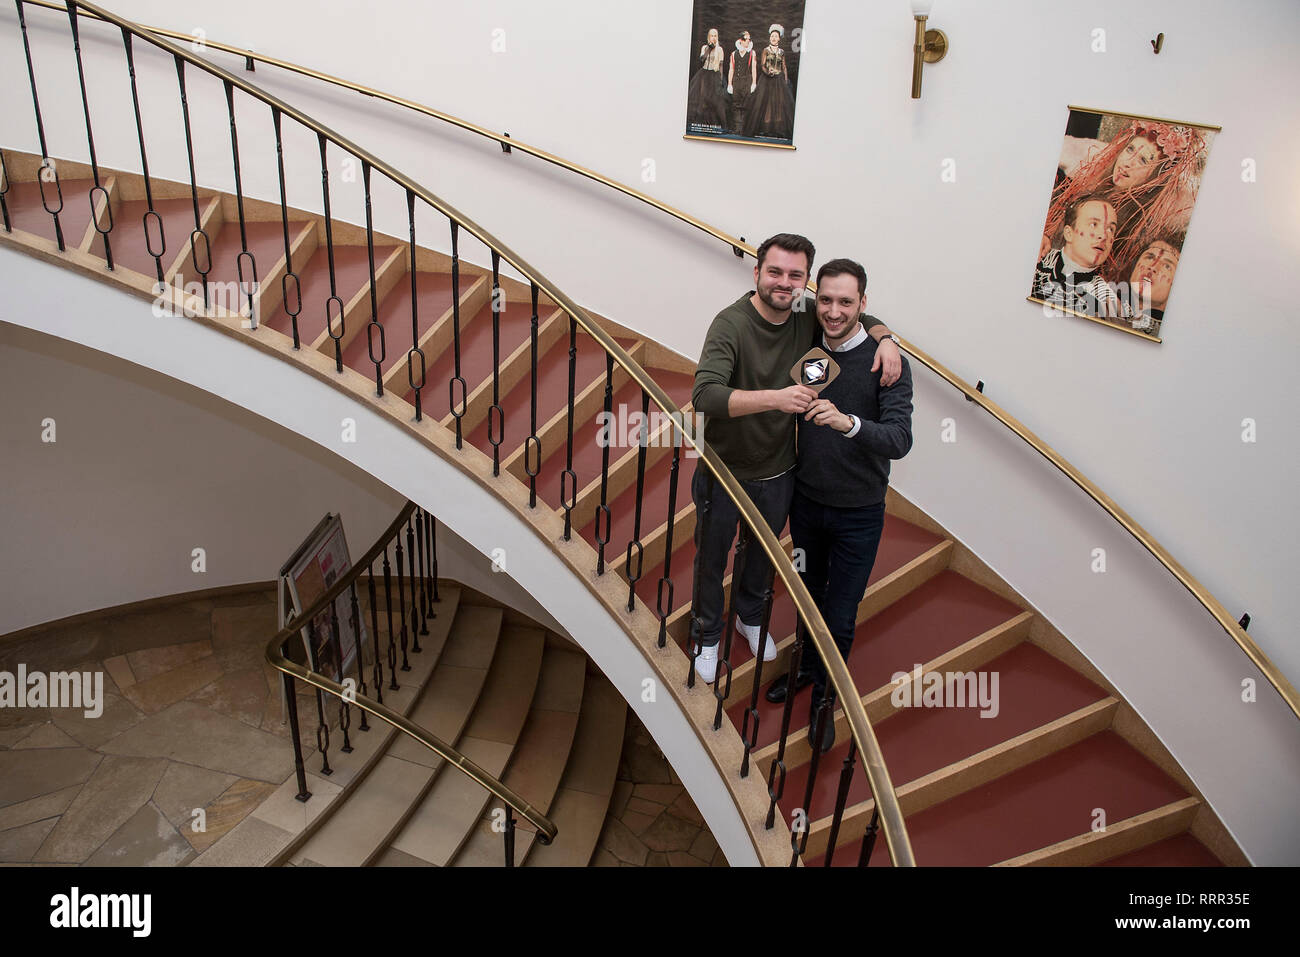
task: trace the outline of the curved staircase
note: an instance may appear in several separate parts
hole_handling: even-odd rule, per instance
[[[1059,634],[942,529],[891,490],[885,529],[848,665],[882,743],[920,864],[1240,864],[1244,857],[1194,787],[1122,698]],[[561,641],[452,597],[439,609],[439,637],[429,639],[408,707],[415,721],[455,746],[555,819],[562,835],[554,846],[534,846],[522,830],[515,851],[517,864],[584,864],[590,859],[613,782],[606,758],[621,740],[623,700]],[[429,383],[453,377],[452,340],[457,319],[466,402],[459,424],[442,387],[424,389],[422,410],[526,483],[525,442],[531,432],[531,305],[528,286],[500,276],[506,299],[493,349],[490,270],[459,261],[459,303],[453,301],[450,259],[430,249],[411,250],[402,240],[374,235],[374,295],[389,357],[375,369],[364,331],[373,293],[365,229],[331,221],[335,290],[344,312],[337,346],[325,322],[331,283],[324,217],[290,209],[287,229],[302,288],[299,341],[411,400],[406,353],[415,338],[427,357]],[[642,394],[580,329],[573,340],[575,531],[596,549],[603,459],[609,457],[604,496],[612,515],[603,559],[626,581],[626,557],[637,520],[644,553],[635,592],[652,609],[661,574],[676,582],[666,633],[683,648],[688,627],[694,512],[662,426],[652,422],[638,519],[636,421]],[[501,843],[482,788],[443,769],[432,754],[390,731],[332,761],[347,798],[314,819],[276,858],[280,863],[450,865],[499,863]],[[837,831],[835,864],[854,864],[875,808],[864,775],[854,777],[842,822],[831,817],[850,738],[842,711],[836,713],[837,747],[821,759],[810,792],[806,689],[795,698],[780,808],[788,826],[808,810],[804,864],[825,863],[832,831]],[[536,495],[561,516],[571,331],[564,312],[543,297],[537,302],[536,429],[542,448]],[[280,206],[243,198],[247,241],[262,266],[256,337],[288,340],[292,332],[280,282],[286,268]],[[134,173],[101,171],[112,216],[116,271],[97,275],[145,295],[157,261],[142,249],[143,180]],[[0,235],[3,244],[59,262],[52,220],[42,207],[38,156],[5,151],[11,232]],[[763,779],[776,759],[782,707],[765,703],[760,692],[785,666],[794,641],[795,607],[777,583],[771,627],[780,655],[761,675],[755,763]],[[208,282],[237,284],[240,239],[235,197],[199,191],[200,218],[214,241]],[[689,403],[693,364],[613,323],[600,322],[681,407]],[[66,204],[61,224],[69,248],[103,258],[102,242],[91,220],[88,168],[59,161]],[[997,674],[996,707],[927,707],[920,672]],[[187,237],[194,224],[188,186],[153,179],[151,185],[165,235]],[[739,731],[758,675],[744,642],[736,641],[727,716]],[[163,269],[166,283],[182,286],[197,274],[187,241]],[[503,423],[498,450],[490,432],[494,350]],[[667,554],[669,485],[678,483],[671,556]],[[606,407],[624,428],[601,432]],[[884,842],[877,842],[870,863],[888,863]],[[625,441],[630,447],[606,448],[602,435]],[[186,308],[204,315],[203,303],[191,294]]]
[[[587,657],[566,641],[491,605],[468,602],[454,585],[443,585],[434,623],[420,653],[411,655],[411,671],[399,675],[407,717],[445,741],[563,825],[559,837],[550,846],[534,845],[532,832],[521,825],[515,841],[516,864],[558,863],[582,866],[591,861],[612,795],[621,748],[626,705],[599,673],[588,673]],[[367,735],[353,733],[354,752],[330,758],[335,773],[328,780],[345,791],[270,862],[298,866],[480,866],[501,864],[500,811],[487,808],[489,795],[468,777],[448,771],[437,755],[379,724]]]

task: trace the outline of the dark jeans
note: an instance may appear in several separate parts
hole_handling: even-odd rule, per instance
[[[791,505],[790,522],[793,546],[803,550],[804,566],[801,577],[825,620],[841,656],[847,662],[854,636],[858,606],[863,599],[880,541],[885,510],[884,504],[859,508],[837,508],[820,504],[795,491]],[[806,637],[800,670],[813,672],[813,706],[823,701],[828,678],[825,665]]]
[[[693,598],[691,636],[705,646],[717,644],[725,626],[723,582],[727,561],[740,519],[738,509],[701,463],[697,467],[692,484],[692,496],[697,510],[695,532],[695,592]],[[766,580],[771,566],[751,537],[744,569],[732,569],[739,575],[735,611],[745,625],[761,625]],[[786,522],[794,487],[794,469],[773,479],[739,482],[778,537]]]

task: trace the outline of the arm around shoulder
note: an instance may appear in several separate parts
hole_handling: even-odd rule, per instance
[[[864,443],[873,453],[892,459],[901,459],[910,451],[913,442],[911,422],[913,407],[913,387],[910,366],[903,358],[898,381],[891,387],[881,389],[878,394],[879,418],[875,421],[862,421],[860,429],[852,440]]]

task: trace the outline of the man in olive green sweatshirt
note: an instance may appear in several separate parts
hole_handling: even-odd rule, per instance
[[[796,417],[816,400],[816,392],[792,382],[789,369],[813,345],[818,322],[811,298],[804,295],[816,251],[807,237],[778,233],[758,247],[754,289],[717,314],[707,334],[696,373],[692,399],[695,411],[707,417],[703,436],[731,471],[777,535],[786,523],[794,487]],[[696,672],[708,683],[716,679],[719,641],[724,627],[723,577],[740,514],[703,465],[697,465],[691,491],[696,508],[694,588],[691,629]],[[755,544],[739,573],[735,613],[753,654],[772,661],[777,651],[770,635],[760,637],[763,599],[769,566]],[[901,355],[889,330],[878,320],[864,320],[868,333],[879,345],[873,370],[882,370],[882,384],[891,384],[901,374]]]

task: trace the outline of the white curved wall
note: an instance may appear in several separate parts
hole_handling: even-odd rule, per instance
[[[0,552],[0,581],[5,582],[6,600],[0,606],[0,635],[40,623],[106,607],[200,589],[274,580],[284,560],[327,510],[341,514],[354,554],[359,554],[389,523],[406,500],[357,466],[286,429],[176,379],[68,341],[0,322],[0,382],[4,383],[4,413],[0,426],[6,493],[0,505],[5,547]],[[558,629],[549,613],[507,575],[491,573],[489,561],[448,529],[439,530],[440,570]],[[194,571],[190,551],[204,548],[206,570]],[[54,419],[56,443],[41,441],[46,418]]]

